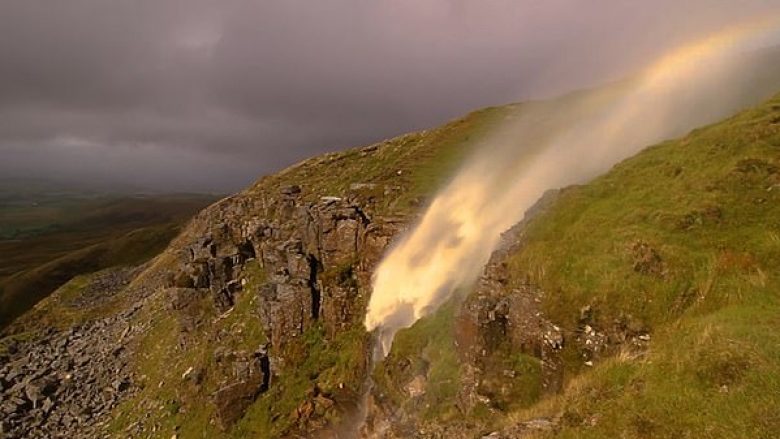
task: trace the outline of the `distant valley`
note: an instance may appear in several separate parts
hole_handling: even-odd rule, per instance
[[[12,320],[76,275],[95,271],[116,265],[137,264],[155,255],[164,248],[179,229],[193,214],[217,199],[216,195],[192,194],[140,194],[101,192],[44,180],[0,179],[0,289],[0,328],[7,326]]]

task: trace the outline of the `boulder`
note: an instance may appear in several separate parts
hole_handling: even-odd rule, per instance
[[[254,374],[246,380],[231,384],[224,387],[215,392],[212,399],[216,409],[215,414],[218,426],[224,431],[228,430],[233,424],[243,416],[246,410],[255,400],[263,390],[264,377],[260,374]]]

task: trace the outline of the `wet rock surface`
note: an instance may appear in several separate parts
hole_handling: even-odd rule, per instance
[[[561,390],[563,383],[563,361],[561,355],[569,337],[561,327],[546,317],[541,306],[545,292],[531,283],[509,285],[508,257],[517,253],[522,245],[523,224],[521,223],[503,234],[500,246],[494,253],[485,268],[475,290],[462,305],[457,327],[457,338],[461,354],[466,364],[466,379],[460,397],[465,410],[471,409],[479,402],[498,408],[510,402],[511,389],[504,382],[516,379],[516,371],[499,368],[502,364],[493,357],[500,359],[509,352],[523,354],[537,359],[540,366],[539,394],[554,394]],[[506,380],[488,380],[486,378],[505,375]]]

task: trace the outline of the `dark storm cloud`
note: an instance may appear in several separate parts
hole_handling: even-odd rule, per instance
[[[542,96],[615,79],[641,65],[663,49],[722,26],[777,9],[777,1],[722,1],[712,0],[635,2],[626,0],[404,1],[200,1],[4,0],[0,10],[0,174],[123,181],[161,189],[235,190],[261,175],[315,153],[374,141],[399,133],[436,124],[480,106]]]

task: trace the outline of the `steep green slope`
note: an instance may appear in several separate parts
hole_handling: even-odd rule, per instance
[[[562,430],[539,435],[567,437],[774,437],[780,428],[780,314],[780,96],[770,102],[718,124],[695,131],[683,138],[651,147],[587,185],[566,190],[550,210],[534,219],[526,229],[525,244],[511,260],[512,281],[516,286],[529,279],[546,290],[543,310],[572,335],[581,330],[581,309],[590,306],[594,326],[605,327],[627,319],[650,330],[653,339],[645,356],[619,355],[577,375],[586,368],[573,352],[568,352],[569,385],[563,395],[545,401],[528,411],[515,414],[515,421],[542,415],[561,419]]]
[[[563,190],[521,229],[519,247],[501,263],[508,277],[502,288],[508,296],[533,284],[541,289],[539,312],[560,327],[565,342],[561,353],[564,387],[562,394],[545,396],[540,387],[542,361],[512,345],[500,330],[489,342],[501,347],[478,364],[485,372],[475,385],[510,396],[510,400],[491,394],[471,410],[459,399],[458,390],[472,379],[462,359],[451,353],[464,353],[455,336],[459,322],[450,305],[398,334],[390,356],[375,369],[376,392],[395,413],[390,416],[411,429],[395,431],[399,437],[421,427],[447,436],[470,437],[498,431],[499,437],[689,437],[775,437],[780,425],[776,408],[780,401],[780,239],[780,95],[758,107],[680,138],[648,148],[590,183]],[[589,331],[600,336],[607,347],[595,362],[586,361],[582,348]],[[643,337],[640,348],[618,337],[628,332]],[[519,309],[516,313],[534,315],[537,311]]]
[[[410,133],[369,146],[318,156],[302,162],[274,175],[265,176],[245,192],[249,194],[260,194],[274,191],[288,184],[299,184],[303,190],[305,200],[315,201],[322,196],[344,196],[350,193],[356,193],[366,200],[376,199],[381,204],[372,206],[379,214],[417,214],[431,196],[451,177],[479,140],[503,121],[505,117],[520,109],[521,105],[509,105],[500,107],[491,107],[476,111],[436,128]]]

